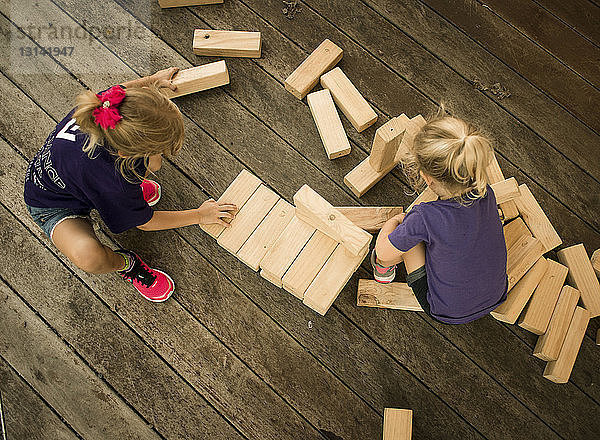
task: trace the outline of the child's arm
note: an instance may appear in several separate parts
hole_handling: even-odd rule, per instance
[[[173,77],[179,70],[179,68],[173,67],[161,70],[152,75],[140,78],[122,83],[121,85],[127,88],[144,87],[148,86],[153,83],[157,82],[159,87],[167,87],[172,90],[176,90],[177,88],[171,81]]]
[[[138,226],[138,229],[146,231],[154,231],[170,229],[198,224],[219,224],[228,227],[231,225],[222,219],[233,219],[237,207],[232,204],[219,203],[211,199],[203,203],[200,208],[180,211],[154,211],[152,218],[145,224]]]
[[[403,252],[400,251],[392,245],[388,237],[390,233],[392,233],[404,219],[406,213],[402,213],[389,219],[382,227],[377,237],[375,247],[375,251],[378,263],[384,266],[391,266],[402,261]]]

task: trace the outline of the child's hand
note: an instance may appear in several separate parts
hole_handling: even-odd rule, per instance
[[[164,69],[157,72],[150,77],[151,81],[157,83],[158,87],[165,87],[169,88],[174,91],[177,89],[177,86],[172,83],[172,79],[175,74],[180,70],[176,67],[172,67],[170,68]]]
[[[392,222],[396,224],[396,226],[402,223],[405,217],[406,213],[403,212],[392,217],[387,221]]]
[[[198,224],[219,224],[226,227],[230,227],[229,223],[224,220],[229,220],[233,219],[237,210],[236,206],[232,204],[216,202],[213,198],[206,201],[197,209],[198,213]]]

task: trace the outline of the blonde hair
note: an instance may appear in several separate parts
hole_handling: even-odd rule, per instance
[[[461,119],[446,115],[442,107],[435,117],[422,127],[415,137],[412,147],[402,159],[402,166],[405,173],[410,182],[416,189],[424,184],[419,172],[424,173],[436,180],[449,192],[451,197],[459,198],[461,202],[473,201],[479,198],[485,197],[489,180],[486,170],[492,158],[493,151],[490,140],[486,137],[473,125]]]
[[[104,148],[117,158],[116,165],[123,177],[129,181],[141,180],[146,176],[141,176],[136,169],[136,165],[142,158],[146,167],[150,156],[160,154],[171,156],[177,153],[182,147],[184,138],[184,128],[182,115],[176,105],[161,93],[156,85],[141,88],[126,88],[125,97],[118,108],[122,118],[116,125],[114,129],[109,128],[105,129],[96,124],[92,112],[102,104],[94,92],[88,91],[81,93],[76,99],[77,106],[73,116],[82,131],[90,137],[82,149],[92,159],[97,148]]]

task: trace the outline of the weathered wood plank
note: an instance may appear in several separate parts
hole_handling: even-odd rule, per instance
[[[557,0],[537,0],[537,3],[541,5],[546,9],[597,45],[600,44],[600,30],[597,25],[600,20],[600,8],[588,1],[582,0],[572,0],[568,2],[564,2]]]

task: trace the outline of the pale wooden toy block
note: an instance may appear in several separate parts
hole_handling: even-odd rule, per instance
[[[229,84],[230,80],[228,70],[224,60],[195,67],[178,71],[172,80],[173,84],[177,86],[177,90],[174,91],[168,88],[161,88],[160,91],[170,99],[197,92]]]
[[[270,248],[294,216],[295,210],[293,206],[281,198],[239,250],[237,256],[241,261],[256,271],[259,269],[260,263]]]
[[[317,229],[285,274],[282,280],[283,288],[300,299],[303,299],[304,293],[338,245],[337,242]]]
[[[527,186],[523,184],[519,186],[521,195],[514,200],[520,213],[531,232],[537,238],[543,243],[548,252],[563,243],[561,239],[545,214]]]
[[[290,222],[278,238],[274,243],[260,263],[261,273],[263,277],[279,287],[282,287],[282,279],[285,273],[305,245],[316,230],[315,228],[294,216]]]
[[[519,326],[535,334],[540,335],[545,333],[558,300],[561,290],[566,278],[568,269],[564,266],[552,260],[548,260],[548,268],[542,279],[534,292],[532,297],[524,313],[519,320]]]
[[[590,318],[590,312],[581,307],[576,307],[575,311],[572,318],[564,341],[557,360],[548,362],[544,371],[544,377],[556,383],[567,383],[571,373],[588,325]]]
[[[417,115],[409,120],[398,150],[396,156],[396,162],[399,163],[404,156],[411,150],[415,137],[427,122],[422,115]]]
[[[519,187],[515,178],[511,176],[511,178],[492,184],[491,187],[495,195],[497,204],[502,204],[506,202],[514,199],[520,196],[520,192]]]
[[[393,282],[386,284],[379,283],[374,280],[359,279],[358,285],[357,302],[358,306],[395,309],[399,310],[416,311],[423,311],[412,290],[406,283]]]
[[[343,245],[352,255],[359,255],[364,249],[368,247],[372,239],[371,235],[355,225],[322,197],[307,185],[303,185],[297,193],[293,197],[296,208],[296,216],[332,238]]]
[[[545,273],[548,267],[548,261],[542,256],[534,265],[508,293],[506,301],[496,308],[491,314],[496,319],[510,324],[514,324],[532,295]]]
[[[546,331],[545,333],[538,338],[533,354],[540,359],[547,361],[552,361],[557,359],[580,296],[579,291],[565,284],[562,290]]]
[[[194,54],[204,56],[242,57],[259,58],[261,55],[261,32],[236,31],[201,29],[194,30],[193,49]]]
[[[317,83],[322,75],[336,65],[341,59],[343,54],[343,50],[326,38],[288,77],[284,83],[286,89],[299,99],[303,99],[308,93]]]
[[[383,440],[412,440],[412,410],[407,409],[385,408],[384,411]]]
[[[497,161],[495,154],[493,154],[491,161],[486,170],[490,183],[496,183],[506,179],[505,178]],[[508,220],[515,218],[519,216],[519,212],[515,202],[512,200],[501,204],[501,207],[503,214],[503,219]]]
[[[374,233],[380,230],[387,220],[403,212],[402,207],[337,207],[338,211],[339,211],[358,227],[365,230],[370,233]]]
[[[439,197],[431,188],[427,187],[424,191],[420,193],[418,197],[410,204],[406,210],[406,213],[410,212],[414,206],[418,205],[422,203],[425,203],[438,200]]]
[[[590,260],[583,244],[578,244],[558,251],[557,254],[559,261],[569,268],[569,272],[567,278],[570,284],[577,288],[580,292],[582,302],[587,310],[589,311],[592,318],[600,315],[600,283],[596,276]]]
[[[261,222],[267,215],[280,198],[278,195],[264,185],[261,185],[239,211],[231,222],[231,226],[222,233],[217,240],[217,243],[225,249],[235,255]]]
[[[505,240],[507,251],[518,241],[523,237],[532,235],[522,219],[521,218],[517,218],[512,221],[504,225],[503,229]]]
[[[593,268],[598,278],[599,277],[600,279],[600,249],[594,251],[590,260]]]
[[[410,121],[406,115],[403,114],[398,117],[392,119],[377,129],[374,138],[369,158],[369,162],[375,171],[380,172],[394,163],[403,136]]]
[[[351,150],[351,147],[339,116],[329,90],[325,89],[317,92],[310,93],[307,98],[309,107],[325,149],[327,155],[329,159],[334,159],[349,154]]]
[[[192,6],[209,5],[216,4],[221,4],[225,0],[158,0],[161,8],[183,7]]]
[[[369,250],[368,246],[358,255],[354,255],[348,252],[346,248],[340,244],[336,248],[321,270],[319,272],[306,291],[304,295],[303,303],[314,310],[324,316],[350,278],[364,259]]]
[[[228,187],[217,201],[219,202],[235,204],[239,211],[246,202],[258,188],[261,184],[261,180],[246,170],[242,170],[229,187]],[[200,225],[201,229],[216,239],[224,231],[225,227],[217,224],[212,224],[210,225]]]
[[[339,67],[337,67],[321,76],[321,83],[322,87],[329,90],[335,102],[357,131],[361,132],[376,122],[378,116],[373,109],[360,93],[354,85]]]
[[[543,244],[539,240],[534,237],[524,237],[508,249],[507,257],[508,290],[511,290],[515,285],[527,272],[535,263],[538,259],[542,257],[545,251]]]

